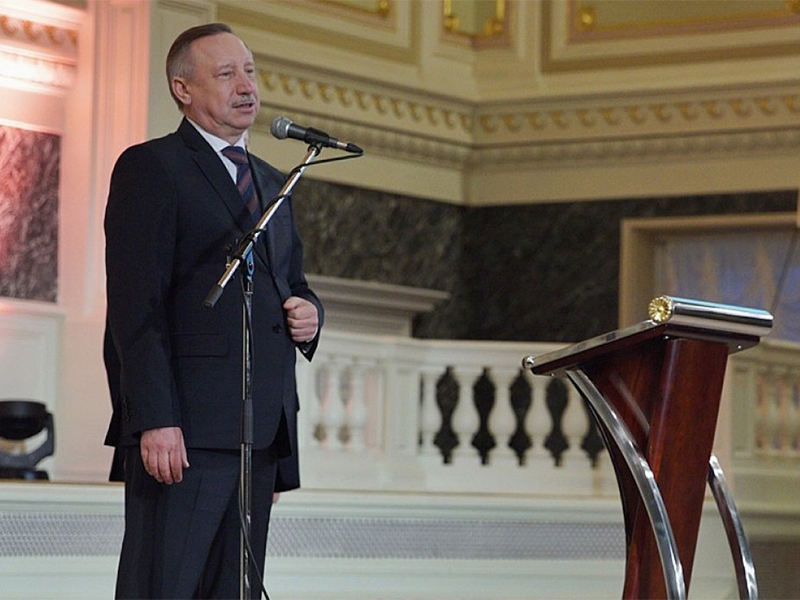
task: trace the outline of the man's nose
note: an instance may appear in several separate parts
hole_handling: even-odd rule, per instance
[[[241,73],[237,78],[237,85],[236,90],[238,94],[243,95],[249,94],[253,94],[255,89],[255,82],[249,75],[245,73]]]

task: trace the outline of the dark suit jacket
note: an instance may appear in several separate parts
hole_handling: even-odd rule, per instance
[[[180,426],[188,448],[239,449],[240,441],[242,295],[238,280],[231,282],[213,310],[203,308],[203,299],[222,273],[228,256],[254,222],[219,157],[186,119],[174,134],[129,148],[119,158],[113,172],[105,221],[109,343],[105,347],[110,382],[114,411],[105,442],[116,447],[138,444],[139,433],[149,428]],[[268,447],[273,441],[283,414],[286,418],[295,456],[283,464],[296,471],[296,425],[295,346],[288,334],[282,302],[290,296],[298,296],[315,303],[322,323],[323,308],[304,278],[302,244],[295,227],[291,199],[287,199],[275,214],[254,252],[253,361],[254,450]],[[262,201],[273,199],[285,182],[281,173],[251,154],[251,168]],[[300,346],[307,359],[312,358],[320,334],[311,342]],[[283,489],[294,487],[295,476],[285,469]]]

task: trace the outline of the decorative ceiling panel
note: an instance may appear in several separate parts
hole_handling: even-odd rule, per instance
[[[750,2],[715,0],[711,1],[597,0],[543,0],[541,29],[542,45],[542,71],[546,73],[660,66],[800,55],[800,2],[769,0]]]
[[[217,18],[235,28],[247,27],[255,30],[288,36],[297,41],[309,42],[370,57],[411,64],[418,62],[419,46],[415,33],[419,4],[406,0],[385,0],[373,2],[358,2],[303,0],[281,1],[255,0],[222,0],[217,5]],[[308,56],[309,62],[313,62],[314,56]]]

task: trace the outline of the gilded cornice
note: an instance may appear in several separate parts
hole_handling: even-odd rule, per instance
[[[705,159],[714,156],[723,157],[784,154],[796,155],[800,150],[800,125],[793,128],[761,131],[716,133],[711,132],[701,135],[652,136],[623,139],[596,139],[584,141],[547,142],[524,145],[502,146],[476,148],[470,153],[469,164],[499,164],[521,166],[539,165],[592,164],[630,164],[638,162],[656,163],[661,161]]]
[[[635,102],[596,100],[591,104],[568,107],[553,103],[543,104],[534,108],[519,109],[496,107],[489,109],[478,109],[475,136],[481,143],[505,142],[511,139],[531,138],[540,139],[544,138],[595,137],[647,134],[672,134],[677,132],[769,127],[790,124],[800,124],[800,90],[751,94],[722,97],[712,95],[674,99],[649,99]]]
[[[72,54],[77,47],[78,39],[77,30],[36,22],[32,20],[18,18],[5,14],[0,14],[0,41],[14,40],[32,44],[45,48],[56,48],[64,50]]]
[[[417,130],[424,129],[427,136],[462,139],[471,135],[473,128],[471,109],[456,108],[452,103],[438,103],[432,98],[423,99],[386,88],[331,81],[319,76],[297,75],[283,71],[262,69],[259,73],[265,97],[274,105],[280,105],[280,100],[285,100],[288,107],[296,107],[296,101],[300,101],[310,107],[318,107],[324,114],[333,108],[355,121],[367,119],[372,120],[381,120],[392,127],[403,126]]]
[[[259,71],[262,88],[263,120],[256,125],[258,130],[268,134],[270,120],[280,114],[361,145],[371,152],[395,156],[404,160],[431,162],[461,169],[475,162],[540,163],[568,160],[578,162],[607,163],[611,161],[699,156],[724,156],[740,153],[797,151],[800,146],[800,87],[792,84],[771,84],[738,89],[667,91],[660,94],[603,96],[489,105],[456,101],[366,81],[348,80],[337,74],[294,70],[290,65],[277,66]]]
[[[0,14],[0,76],[8,80],[63,90],[70,87],[75,77],[77,56],[78,33],[77,28],[72,28],[7,14]]]
[[[439,139],[427,138],[411,133],[341,120],[334,118],[277,108],[263,102],[264,106],[254,126],[255,131],[269,136],[271,119],[279,114],[306,126],[312,126],[323,131],[334,132],[337,138],[345,140],[358,140],[358,144],[366,148],[369,153],[400,158],[404,161],[438,165],[456,169],[464,168],[470,158],[471,150],[468,145]]]

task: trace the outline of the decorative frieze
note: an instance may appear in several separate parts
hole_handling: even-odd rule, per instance
[[[68,47],[77,48],[78,36],[77,30],[45,24],[26,19],[17,18],[3,13],[0,17],[0,34],[1,38],[20,40],[42,46],[50,46],[60,48]]]
[[[260,79],[270,103],[278,102],[277,96],[283,96],[288,99],[299,99],[305,102],[328,108],[332,107],[352,114],[353,119],[358,120],[368,115],[387,119],[387,123],[392,121],[416,128],[422,126],[435,129],[430,134],[447,137],[469,135],[472,130],[472,111],[454,108],[452,104],[438,104],[429,98],[423,100],[386,89],[378,89],[347,83],[325,81],[324,76],[312,77],[273,70],[259,70]]]
[[[599,139],[584,141],[571,141],[477,148],[469,154],[470,164],[563,163],[566,159],[572,163],[588,162],[595,164],[614,162],[624,159],[628,163],[635,161],[657,161],[661,159],[671,159],[730,155],[775,154],[797,153],[800,149],[800,125],[791,129],[720,133],[709,133],[702,135],[692,135],[645,137],[634,137],[626,139]]]
[[[290,68],[260,70],[265,109],[256,128],[267,133],[272,117],[282,113],[299,122],[332,132],[340,138],[354,140],[371,151],[407,160],[429,162],[460,169],[474,163],[545,163],[565,160],[598,163],[620,160],[652,160],[700,155],[705,157],[753,153],[787,153],[800,149],[800,89],[781,85],[748,94],[745,89],[734,95],[729,90],[662,94],[636,98],[592,98],[582,102],[574,100],[538,102],[527,107],[460,103],[429,96],[423,100],[403,90],[335,79],[324,74],[292,73]]]
[[[758,126],[766,120],[800,122],[800,91],[763,95],[714,98],[715,97],[636,103],[620,103],[614,106],[599,104],[566,109],[544,106],[540,109],[509,111],[494,109],[490,111],[482,110],[476,120],[478,126],[476,134],[482,137],[484,142],[492,143],[492,136],[506,135],[535,134],[540,137],[542,133],[555,132],[565,132],[580,135],[627,131],[634,134],[637,129],[656,129],[675,132],[700,126],[708,129],[731,128],[739,129],[743,126]]]
[[[12,14],[8,11],[0,15],[0,77],[9,80],[50,89],[63,90],[71,86],[75,78],[77,58],[78,32],[77,25],[71,27],[64,24],[57,25],[43,18],[35,20],[33,15]]]

